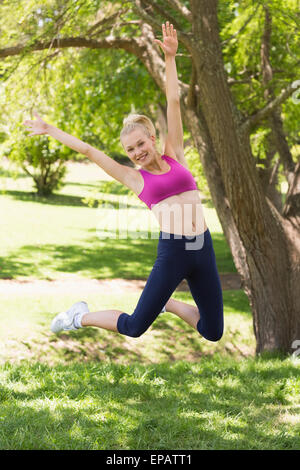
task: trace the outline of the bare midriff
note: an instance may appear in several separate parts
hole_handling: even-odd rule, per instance
[[[202,205],[199,192],[198,190],[190,190],[167,198],[154,205],[151,210],[157,219],[159,223],[161,231],[180,235],[189,236],[197,235],[206,231],[207,227],[204,217]]]

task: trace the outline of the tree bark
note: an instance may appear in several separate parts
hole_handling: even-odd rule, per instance
[[[263,162],[263,166],[257,166],[257,170],[264,190],[265,196],[269,198],[279,212],[282,213],[283,206],[281,192],[277,189],[278,181],[278,173],[280,161],[279,157],[273,164],[273,159],[277,151],[274,141],[274,136],[272,130],[266,138],[266,152],[265,159],[260,159],[259,154],[256,158],[257,163]]]

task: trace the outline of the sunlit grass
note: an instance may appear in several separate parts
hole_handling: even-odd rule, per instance
[[[8,364],[1,370],[0,449],[6,449],[203,449],[297,449],[299,444],[299,417],[292,425],[289,417],[295,416],[299,395],[299,381],[295,378],[296,368],[289,360],[271,359],[246,359],[238,361],[218,354],[193,364],[183,361],[147,365],[136,363],[125,365],[113,363],[75,363],[53,367],[46,364],[24,362],[17,366]]]

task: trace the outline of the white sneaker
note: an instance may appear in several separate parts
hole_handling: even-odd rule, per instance
[[[53,320],[51,324],[51,332],[57,333],[63,330],[74,330],[78,329],[74,323],[75,316],[78,314],[84,314],[89,312],[88,306],[86,302],[81,301],[74,304],[70,309],[65,312],[59,313]]]

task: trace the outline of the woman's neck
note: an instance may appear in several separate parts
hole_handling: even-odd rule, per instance
[[[164,171],[165,169],[166,162],[162,159],[160,154],[158,151],[155,156],[155,159],[146,166],[143,168],[147,171],[152,172],[158,171],[156,172]]]

